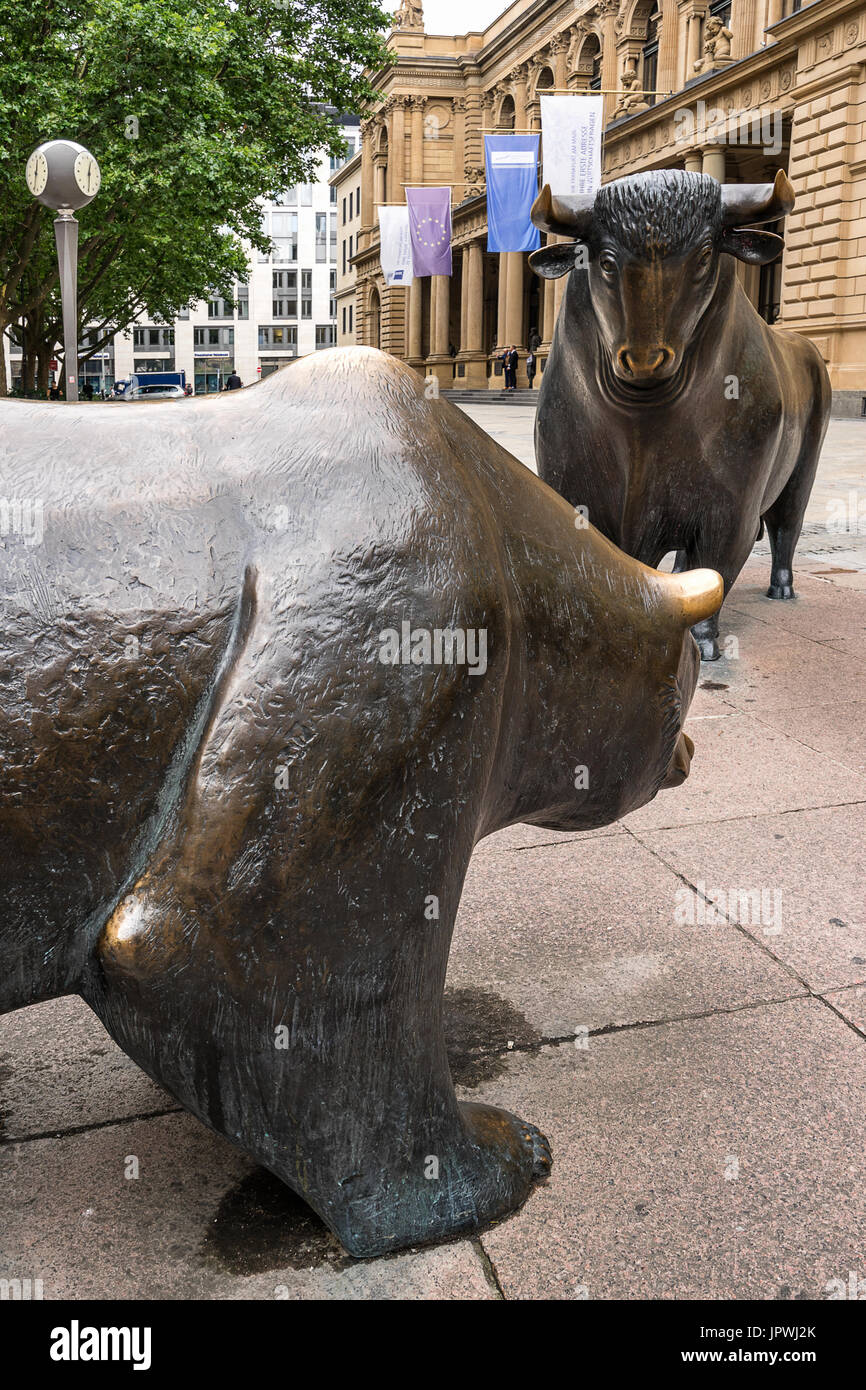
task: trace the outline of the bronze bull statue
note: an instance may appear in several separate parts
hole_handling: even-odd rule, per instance
[[[669,551],[678,551],[676,569],[709,566],[722,573],[727,594],[766,524],[772,552],[769,598],[793,598],[793,560],[827,425],[832,391],[823,361],[813,343],[797,334],[768,326],[753,308],[736,277],[734,258],[755,266],[770,263],[782,252],[782,238],[752,225],[777,220],[793,207],[793,189],[782,170],[771,185],[721,185],[710,176],[671,170],[638,174],[604,185],[593,195],[554,198],[546,186],[533,208],[533,222],[544,231],[570,237],[570,244],[548,245],[529,258],[535,272],[547,278],[570,274],[539,396],[535,443],[540,475],[626,552],[655,568]],[[718,658],[718,614],[695,627],[703,658]]]
[[[285,1181],[310,1204],[353,1255],[366,1256],[475,1231],[516,1208],[551,1161],[546,1142],[533,1126],[490,1106],[458,1103],[446,1060],[442,1000],[452,929],[472,848],[480,838],[519,820],[563,831],[604,825],[684,779],[692,749],[681,728],[700,664],[689,630],[722,601],[717,574],[660,575],[624,555],[594,529],[576,529],[572,509],[451,404],[427,399],[416,373],[381,353],[359,347],[319,353],[251,388],[214,399],[132,406],[0,403],[3,491],[0,781],[0,1013],[67,993],[80,993],[123,1049],[188,1109]]]

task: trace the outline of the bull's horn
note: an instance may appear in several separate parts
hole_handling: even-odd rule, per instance
[[[545,184],[531,210],[531,220],[536,227],[550,234],[566,236],[572,239],[581,239],[589,230],[592,218],[595,199],[595,194],[580,194],[554,198],[549,185]]]
[[[722,184],[722,205],[724,225],[729,227],[765,223],[786,215],[792,210],[795,200],[794,190],[784,170],[777,170],[774,183],[752,184]]]
[[[721,577],[716,571],[709,569],[697,569],[675,574],[663,573],[659,575],[666,593],[680,613],[685,627],[691,627],[715,614],[721,606],[724,596],[724,585]]]

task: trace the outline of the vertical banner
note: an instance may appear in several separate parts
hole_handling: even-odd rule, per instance
[[[434,187],[429,188],[407,188],[406,192],[413,258],[414,276],[452,275],[451,229],[451,187]]]
[[[407,206],[378,206],[380,231],[380,262],[386,286],[410,286],[413,281],[413,261],[409,222],[409,211]]]
[[[539,135],[485,135],[488,231],[487,252],[531,252],[540,248],[540,233],[532,223],[530,215],[532,206],[538,194],[538,169]]]
[[[603,116],[603,96],[578,95],[574,96],[540,96],[543,140],[544,182],[551,187],[552,195],[593,194],[601,184],[601,167]]]

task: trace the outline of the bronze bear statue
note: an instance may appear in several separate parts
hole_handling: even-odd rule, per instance
[[[547,1144],[532,1126],[491,1106],[458,1103],[447,1063],[441,1008],[451,934],[471,850],[480,838],[517,821],[571,831],[608,823],[685,777],[692,747],[680,730],[700,664],[689,629],[721,602],[721,579],[710,572],[663,576],[626,557],[453,405],[428,398],[416,373],[375,350],[356,348],[318,353],[250,388],[220,398],[130,406],[2,402],[3,582],[0,827],[3,854],[0,1013],[71,992],[82,995],[120,1046],[189,1110],[281,1178],[311,1205],[352,1255],[364,1257],[474,1231],[514,1210],[551,1163]]]
[[[769,326],[753,308],[736,275],[734,260],[763,266],[779,258],[782,238],[752,225],[777,221],[793,208],[793,189],[782,170],[770,184],[720,184],[709,175],[662,169],[603,184],[596,194],[555,198],[546,186],[533,208],[533,221],[549,233],[568,235],[571,243],[550,245],[534,253],[529,262],[543,278],[570,276],[539,395],[535,434],[539,474],[621,548],[652,567],[675,550],[677,570],[708,566],[721,572],[727,594],[766,525],[772,552],[769,598],[793,599],[793,559],[829,418],[831,390],[825,365],[815,345],[797,333]],[[718,617],[715,613],[694,631],[705,660],[718,659]]]

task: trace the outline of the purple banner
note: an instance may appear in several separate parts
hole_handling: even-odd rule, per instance
[[[409,216],[414,276],[444,275],[451,276],[452,270],[451,235],[451,187],[435,187],[431,188],[406,188],[406,194]]]

